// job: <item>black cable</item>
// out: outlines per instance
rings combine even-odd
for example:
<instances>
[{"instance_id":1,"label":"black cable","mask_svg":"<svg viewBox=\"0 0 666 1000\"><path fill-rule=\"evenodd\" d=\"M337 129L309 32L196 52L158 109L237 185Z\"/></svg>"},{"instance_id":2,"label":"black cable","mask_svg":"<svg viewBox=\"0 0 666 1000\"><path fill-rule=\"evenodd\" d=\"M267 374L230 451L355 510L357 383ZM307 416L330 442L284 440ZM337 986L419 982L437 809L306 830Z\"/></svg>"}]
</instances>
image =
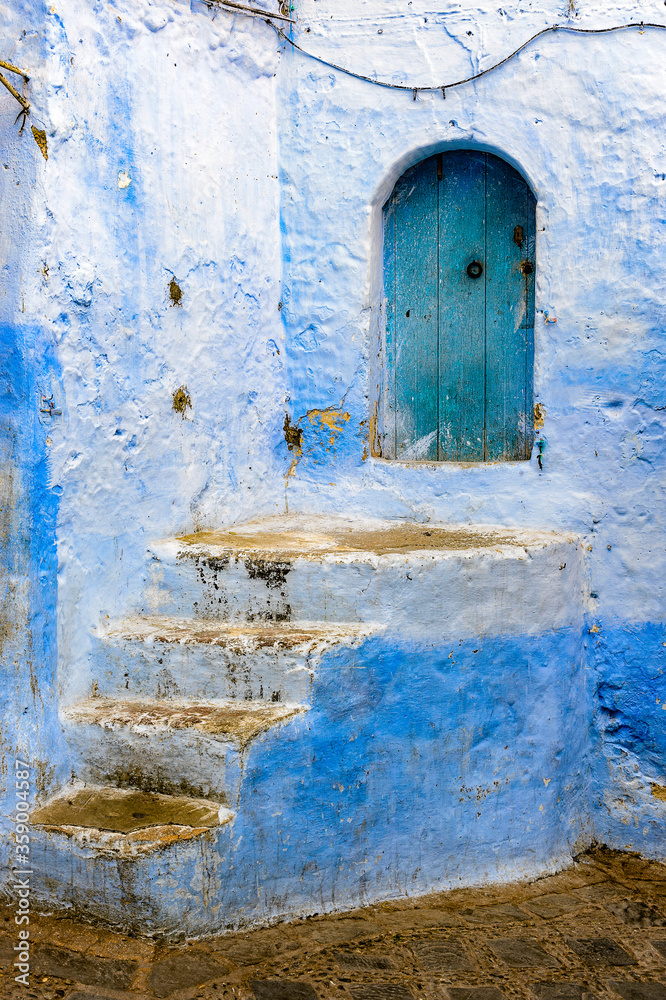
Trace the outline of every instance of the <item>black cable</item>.
<instances>
[{"instance_id":1,"label":"black cable","mask_svg":"<svg viewBox=\"0 0 666 1000\"><path fill-rule=\"evenodd\" d=\"M277 25L272 25L279 36L296 50L323 65L357 79L385 88L412 92L415 100L417 93L441 91L444 97L447 90L476 80L495 70L517 55L539 37L551 32L562 31L585 34L602 34L635 28L642 30L649 28L666 29L666 24L641 22L624 24L603 28L582 28L557 24L546 27L535 34L498 62L468 77L451 83L434 86L415 86L404 84L398 84L380 80L358 73L331 62L304 49L290 38Z\"/></svg>"}]
</instances>

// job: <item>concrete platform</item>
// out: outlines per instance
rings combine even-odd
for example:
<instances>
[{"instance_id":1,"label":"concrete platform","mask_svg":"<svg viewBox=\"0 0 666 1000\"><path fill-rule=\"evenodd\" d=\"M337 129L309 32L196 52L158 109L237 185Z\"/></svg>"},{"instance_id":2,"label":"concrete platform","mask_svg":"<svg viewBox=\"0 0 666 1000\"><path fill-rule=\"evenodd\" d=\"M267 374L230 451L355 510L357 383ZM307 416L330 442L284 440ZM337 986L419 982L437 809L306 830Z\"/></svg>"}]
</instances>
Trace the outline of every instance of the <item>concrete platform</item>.
<instances>
[{"instance_id":1,"label":"concrete platform","mask_svg":"<svg viewBox=\"0 0 666 1000\"><path fill-rule=\"evenodd\" d=\"M135 860L131 871L77 841L69 855L42 837L41 874L35 881L35 898L55 907L82 907L94 918L121 924L129 911L134 929L197 935L220 928L289 917L468 883L535 875L563 863L586 833L585 780L590 724L583 663L585 584L581 545L574 536L508 529L292 516L153 544L141 602L95 622L87 669L70 670L71 686L64 677L61 713L75 777L90 784L211 800L235 811L233 821Z\"/></svg>"},{"instance_id":2,"label":"concrete platform","mask_svg":"<svg viewBox=\"0 0 666 1000\"><path fill-rule=\"evenodd\" d=\"M331 518L298 516L261 519L226 531L203 532L152 545L143 613L243 621L373 623L414 631L435 629L438 635L495 634L567 626L580 614L583 588L582 551L577 537L549 532Z\"/></svg>"},{"instance_id":3,"label":"concrete platform","mask_svg":"<svg viewBox=\"0 0 666 1000\"><path fill-rule=\"evenodd\" d=\"M92 683L97 694L109 696L122 692L125 697L146 697L156 699L231 699L273 702L309 702L312 678L322 655L336 646L357 644L377 630L372 625L308 621L266 622L225 621L218 618L188 618L152 615L102 623L95 631Z\"/></svg>"},{"instance_id":4,"label":"concrete platform","mask_svg":"<svg viewBox=\"0 0 666 1000\"><path fill-rule=\"evenodd\" d=\"M84 781L109 784L171 794L182 793L214 797L225 803L236 803L240 790L244 754L253 738L305 711L302 706L260 702L195 703L180 701L122 700L99 697L76 704L62 712L76 773Z\"/></svg>"},{"instance_id":5,"label":"concrete platform","mask_svg":"<svg viewBox=\"0 0 666 1000\"><path fill-rule=\"evenodd\" d=\"M361 554L377 556L429 552L462 551L519 545L523 547L551 541L555 535L551 533L478 526L420 524L408 521L387 521L368 519L348 519L332 516L290 515L261 519L224 530L203 531L178 537L183 552L190 551L211 554L218 558L243 554L261 559L283 561L352 555L356 558Z\"/></svg>"}]
</instances>

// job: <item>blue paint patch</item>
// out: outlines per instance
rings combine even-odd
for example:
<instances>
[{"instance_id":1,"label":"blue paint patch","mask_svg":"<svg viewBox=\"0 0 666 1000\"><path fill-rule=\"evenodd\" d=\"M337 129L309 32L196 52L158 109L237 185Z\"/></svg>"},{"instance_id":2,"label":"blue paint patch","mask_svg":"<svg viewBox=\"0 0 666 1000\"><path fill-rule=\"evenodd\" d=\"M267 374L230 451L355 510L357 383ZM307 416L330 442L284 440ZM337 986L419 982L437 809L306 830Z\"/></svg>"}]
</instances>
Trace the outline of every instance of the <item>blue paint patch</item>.
<instances>
[{"instance_id":1,"label":"blue paint patch","mask_svg":"<svg viewBox=\"0 0 666 1000\"><path fill-rule=\"evenodd\" d=\"M458 642L443 646L390 634L368 640L357 650L340 649L324 657L315 679L310 712L255 742L244 776L239 813L234 824L234 852L227 853L227 833L220 836L221 872L231 866L216 898L223 912L241 914L243 919L298 910L318 899L322 909L335 909L338 899L348 906L451 886L524 876L564 862L590 828L586 791L591 724L578 631ZM208 919L201 913L192 926Z\"/></svg>"},{"instance_id":2,"label":"blue paint patch","mask_svg":"<svg viewBox=\"0 0 666 1000\"><path fill-rule=\"evenodd\" d=\"M50 486L46 439L54 422L63 418L40 413L42 386L56 384L58 372L51 347L44 348L44 335L40 329L17 327L4 323L0 325L0 433L2 440L2 512L3 543L0 549L0 601L2 608L0 646L5 674L1 695L3 769L0 811L0 827L4 835L8 835L14 802L14 760L17 755L30 764L30 796L32 802L66 777L66 759L57 712L56 677L57 566L56 525L59 504L58 491Z\"/></svg>"},{"instance_id":3,"label":"blue paint patch","mask_svg":"<svg viewBox=\"0 0 666 1000\"><path fill-rule=\"evenodd\" d=\"M595 677L595 711L598 728L609 748L621 748L640 760L645 771L658 780L666 781L666 676L666 626L661 623L616 623L609 625L601 621L599 633L590 633L587 642L589 662Z\"/></svg>"}]
</instances>

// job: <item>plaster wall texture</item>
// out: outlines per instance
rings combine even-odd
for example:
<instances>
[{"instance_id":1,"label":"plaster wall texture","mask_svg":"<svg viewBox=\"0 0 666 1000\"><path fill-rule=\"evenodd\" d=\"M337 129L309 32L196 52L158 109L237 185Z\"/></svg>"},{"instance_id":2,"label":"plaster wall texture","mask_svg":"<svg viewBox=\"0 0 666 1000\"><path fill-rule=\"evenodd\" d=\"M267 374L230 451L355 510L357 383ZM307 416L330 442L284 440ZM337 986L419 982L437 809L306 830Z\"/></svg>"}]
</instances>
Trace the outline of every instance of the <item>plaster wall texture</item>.
<instances>
[{"instance_id":1,"label":"plaster wall texture","mask_svg":"<svg viewBox=\"0 0 666 1000\"><path fill-rule=\"evenodd\" d=\"M36 764L38 798L64 782L69 767L57 707L91 692L99 627L144 607L152 589L155 545L178 534L288 511L542 529L576 534L583 542L582 600L546 571L538 605L555 609L539 635L514 623L508 633L459 626L465 682L443 675L452 634L425 647L404 642L397 633L367 639L361 672L327 652L312 678L311 711L279 732L262 736L244 778L252 794L216 847L215 888L195 904L196 848L189 883L164 874L162 922L200 932L222 924L229 909L250 920L545 869L593 838L663 857L663 805L651 787L665 784L664 577L664 312L666 144L663 135L663 32L653 28L600 35L549 34L476 83L414 98L340 74L293 51L265 22L182 0L39 3L3 3L3 56L30 71L33 114L20 137L11 96L0 94L3 369L6 374L3 494L10 498L3 548L5 618L20 623L3 649L4 766L18 747ZM485 149L504 157L526 177L537 197L535 400L545 408L541 461L473 466L390 463L375 455L382 379L382 207L400 173L421 158L446 147ZM380 79L415 85L445 84L486 67L550 23L589 28L638 21L666 22L662 3L446 3L434 11L422 0L396 6L386 0L294 0L293 40L326 59ZM462 754L466 788L494 787L510 742L518 759L499 808L456 813ZM430 833L410 819L411 766L420 773L419 817L441 808L436 775L453 796ZM343 788L363 788L361 806L351 793L317 821L330 770ZM350 764L340 749L363 718L367 723ZM408 720L411 765L391 756ZM303 432L301 449L286 447L284 415ZM503 600L531 603L535 587L524 580ZM46 129L48 161L33 142L29 124ZM41 395L53 393L60 417L39 414ZM342 690L357 714L347 719L334 696ZM182 386L192 404L179 414L172 400ZM9 783L1 812L6 832L12 803ZM344 604L349 588L342 577L331 593ZM471 722L480 739L465 744L464 730ZM434 711L432 689L449 684Z\"/></svg>"}]
</instances>

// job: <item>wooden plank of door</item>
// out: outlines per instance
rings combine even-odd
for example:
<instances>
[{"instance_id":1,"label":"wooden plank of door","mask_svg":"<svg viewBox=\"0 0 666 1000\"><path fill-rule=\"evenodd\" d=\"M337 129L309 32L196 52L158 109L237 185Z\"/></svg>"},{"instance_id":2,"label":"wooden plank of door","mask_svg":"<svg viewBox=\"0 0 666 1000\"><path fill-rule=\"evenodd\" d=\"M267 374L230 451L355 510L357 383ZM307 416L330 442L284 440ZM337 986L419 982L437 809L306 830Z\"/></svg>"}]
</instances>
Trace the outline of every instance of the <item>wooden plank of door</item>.
<instances>
[{"instance_id":1,"label":"wooden plank of door","mask_svg":"<svg viewBox=\"0 0 666 1000\"><path fill-rule=\"evenodd\" d=\"M395 269L394 341L395 409L396 424L395 457L413 460L437 460L437 158L431 157L407 171L397 183L394 191Z\"/></svg>"},{"instance_id":2,"label":"wooden plank of door","mask_svg":"<svg viewBox=\"0 0 666 1000\"><path fill-rule=\"evenodd\" d=\"M526 283L527 295L527 306L524 326L526 347L525 355L526 415L525 450L524 459L530 460L534 439L534 418L533 414L534 400L534 372L535 292L537 261L536 252L536 199L528 185L527 198L527 215L528 223L526 231L526 243L524 247L524 257L533 264L533 272Z\"/></svg>"},{"instance_id":3,"label":"wooden plank of door","mask_svg":"<svg viewBox=\"0 0 666 1000\"><path fill-rule=\"evenodd\" d=\"M385 314L385 346L386 358L384 378L384 390L382 397L381 454L386 458L396 458L396 397L395 326L396 319L395 306L395 198L393 193L384 208L384 292Z\"/></svg>"},{"instance_id":4,"label":"wooden plank of door","mask_svg":"<svg viewBox=\"0 0 666 1000\"><path fill-rule=\"evenodd\" d=\"M486 181L486 365L485 454L487 460L522 460L530 457L531 447L534 270L526 275L520 268L524 261L534 267L533 243L534 219L534 199L526 183L510 165L488 153Z\"/></svg>"},{"instance_id":5,"label":"wooden plank of door","mask_svg":"<svg viewBox=\"0 0 666 1000\"><path fill-rule=\"evenodd\" d=\"M479 461L484 459L484 421L485 265L485 184L486 154L467 151L442 153L439 189L439 459L453 461ZM473 260L479 262L484 270L478 278L471 278L466 269Z\"/></svg>"}]
</instances>

